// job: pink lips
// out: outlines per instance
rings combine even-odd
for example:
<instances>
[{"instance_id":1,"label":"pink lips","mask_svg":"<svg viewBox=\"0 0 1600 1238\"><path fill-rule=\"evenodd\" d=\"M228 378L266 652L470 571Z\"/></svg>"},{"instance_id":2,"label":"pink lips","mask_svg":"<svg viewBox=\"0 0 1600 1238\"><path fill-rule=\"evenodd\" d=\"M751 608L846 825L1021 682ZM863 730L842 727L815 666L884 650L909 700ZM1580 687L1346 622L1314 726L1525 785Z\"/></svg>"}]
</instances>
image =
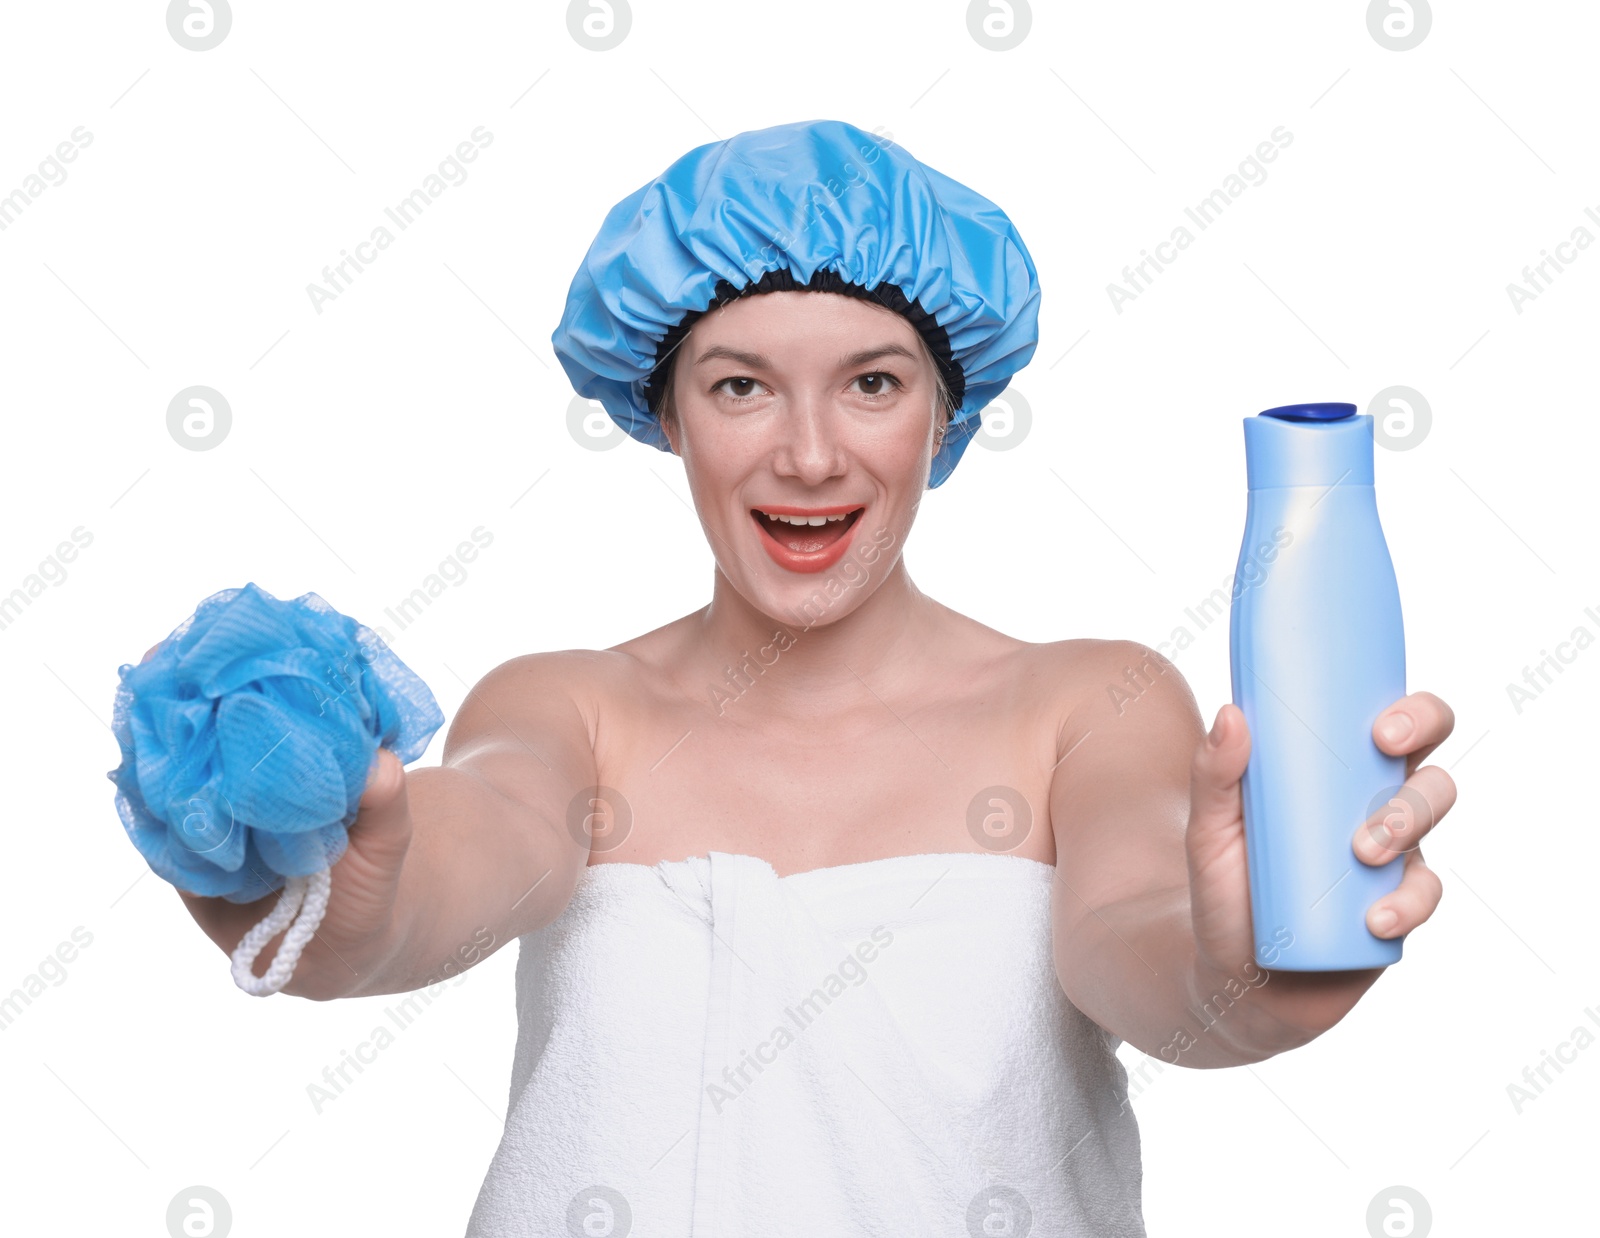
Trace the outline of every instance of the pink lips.
<instances>
[{"instance_id":1,"label":"pink lips","mask_svg":"<svg viewBox=\"0 0 1600 1238\"><path fill-rule=\"evenodd\" d=\"M762 544L771 558L780 566L790 571L812 573L823 571L841 559L851 544L863 506L844 504L827 507L801 507L786 505L771 505L750 511ZM831 533L828 526L816 526L815 537L794 527L770 522L764 512L780 515L812 517L851 514L847 521L834 523L833 528L843 524L843 532ZM774 528L782 530L781 536L799 543L802 548L797 549L779 540Z\"/></svg>"}]
</instances>

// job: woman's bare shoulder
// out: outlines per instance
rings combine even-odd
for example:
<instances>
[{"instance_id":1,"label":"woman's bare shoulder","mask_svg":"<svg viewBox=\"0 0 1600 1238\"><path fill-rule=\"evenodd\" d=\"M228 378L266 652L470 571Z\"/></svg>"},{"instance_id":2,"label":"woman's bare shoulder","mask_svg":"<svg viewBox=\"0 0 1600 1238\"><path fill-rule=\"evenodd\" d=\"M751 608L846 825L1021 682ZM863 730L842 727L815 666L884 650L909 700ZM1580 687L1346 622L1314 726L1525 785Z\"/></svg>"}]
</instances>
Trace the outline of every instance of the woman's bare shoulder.
<instances>
[{"instance_id":1,"label":"woman's bare shoulder","mask_svg":"<svg viewBox=\"0 0 1600 1238\"><path fill-rule=\"evenodd\" d=\"M572 648L525 653L502 662L483 675L472 691L492 701L523 698L532 689L545 692L560 691L578 700L589 699L609 691L637 672L638 660L629 653L616 649Z\"/></svg>"},{"instance_id":2,"label":"woman's bare shoulder","mask_svg":"<svg viewBox=\"0 0 1600 1238\"><path fill-rule=\"evenodd\" d=\"M1136 665L1146 662L1159 662L1175 669L1169 659L1147 645L1131 639L1079 637L1048 642L1026 643L1026 655L1033 663L1059 671L1091 669L1096 672L1123 664Z\"/></svg>"},{"instance_id":3,"label":"woman's bare shoulder","mask_svg":"<svg viewBox=\"0 0 1600 1238\"><path fill-rule=\"evenodd\" d=\"M1157 688L1156 695L1168 701L1180 712L1187 712L1194 702L1185 678L1172 661L1152 647L1131 639L1097 638L1076 638L1027 644L1019 656L1029 678L1057 706L1063 721L1075 714L1084 719L1108 709L1120 715L1127 702Z\"/></svg>"},{"instance_id":4,"label":"woman's bare shoulder","mask_svg":"<svg viewBox=\"0 0 1600 1238\"><path fill-rule=\"evenodd\" d=\"M451 720L443 754L445 764L486 744L533 745L538 752L548 745L569 745L574 752L586 749L592 753L599 720L628 681L630 657L611 650L567 649L520 654L497 664L472 685Z\"/></svg>"},{"instance_id":5,"label":"woman's bare shoulder","mask_svg":"<svg viewBox=\"0 0 1600 1238\"><path fill-rule=\"evenodd\" d=\"M1132 639L1081 637L1042 642L1023 640L945 607L958 648L972 655L973 665L991 667L1001 682L1047 707L1055 707L1063 718L1086 699L1107 695L1107 686L1154 674L1167 675L1176 686L1185 682L1172 662L1154 649Z\"/></svg>"},{"instance_id":6,"label":"woman's bare shoulder","mask_svg":"<svg viewBox=\"0 0 1600 1238\"><path fill-rule=\"evenodd\" d=\"M687 616L606 649L576 648L526 653L506 660L485 674L474 689L492 705L501 700L525 700L530 689L545 694L559 690L588 714L596 703L620 694L638 693L666 655L667 648L680 638L683 628L694 616Z\"/></svg>"}]
</instances>

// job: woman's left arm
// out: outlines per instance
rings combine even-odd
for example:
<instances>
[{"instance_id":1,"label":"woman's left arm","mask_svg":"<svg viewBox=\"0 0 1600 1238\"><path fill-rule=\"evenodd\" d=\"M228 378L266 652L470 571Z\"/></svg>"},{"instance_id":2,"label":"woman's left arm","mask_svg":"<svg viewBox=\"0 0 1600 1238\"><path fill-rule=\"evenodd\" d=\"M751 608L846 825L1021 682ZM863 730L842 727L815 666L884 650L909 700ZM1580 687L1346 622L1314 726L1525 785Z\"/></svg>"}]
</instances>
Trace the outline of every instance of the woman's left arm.
<instances>
[{"instance_id":1,"label":"woman's left arm","mask_svg":"<svg viewBox=\"0 0 1600 1238\"><path fill-rule=\"evenodd\" d=\"M1208 739L1188 685L1171 662L1135 642L1095 642L1090 671L1060 738L1070 748L1056 766L1050 796L1059 881L1052 897L1056 973L1069 999L1095 1021L1133 1046L1173 1064L1204 1068L1246 1064L1303 1045L1340 1021L1385 969L1309 972L1261 969L1254 961L1241 781L1251 744L1242 710L1224 704ZM1412 814L1387 820L1396 833L1384 841L1376 819L1356 827L1351 852L1360 862L1378 865L1404 854L1403 882L1367 910L1367 923L1376 935L1393 938L1427 921L1440 901L1442 884L1423 859L1419 843L1455 803L1456 785L1442 768L1420 764L1454 729L1453 711L1432 693L1418 691L1392 704L1375 722L1373 737L1383 752L1406 756L1406 785L1400 795ZM1405 720L1410 727L1392 732L1388 724ZM1396 914L1392 926L1381 920L1386 909Z\"/></svg>"}]
</instances>

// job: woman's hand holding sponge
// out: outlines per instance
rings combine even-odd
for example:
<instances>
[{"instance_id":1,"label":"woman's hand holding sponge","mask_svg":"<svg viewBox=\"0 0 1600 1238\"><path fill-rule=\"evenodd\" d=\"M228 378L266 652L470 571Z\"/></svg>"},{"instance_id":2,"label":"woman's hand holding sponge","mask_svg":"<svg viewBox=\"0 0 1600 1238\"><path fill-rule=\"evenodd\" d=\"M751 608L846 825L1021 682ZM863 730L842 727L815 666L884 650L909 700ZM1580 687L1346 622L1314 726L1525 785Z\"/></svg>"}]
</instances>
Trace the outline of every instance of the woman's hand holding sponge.
<instances>
[{"instance_id":1,"label":"woman's hand holding sponge","mask_svg":"<svg viewBox=\"0 0 1600 1238\"><path fill-rule=\"evenodd\" d=\"M384 952L399 876L412 833L403 765L419 757L444 719L428 688L372 631L333 610L316 593L281 602L252 583L213 595L137 665L122 666L112 722L124 759L108 776L117 786L116 804L128 835L155 872L174 885L208 936L233 954L235 981L246 991L262 996L284 987L302 957L305 965L293 991L309 997L338 997ZM253 963L265 944L288 929L264 976L254 975Z\"/></svg>"}]
</instances>

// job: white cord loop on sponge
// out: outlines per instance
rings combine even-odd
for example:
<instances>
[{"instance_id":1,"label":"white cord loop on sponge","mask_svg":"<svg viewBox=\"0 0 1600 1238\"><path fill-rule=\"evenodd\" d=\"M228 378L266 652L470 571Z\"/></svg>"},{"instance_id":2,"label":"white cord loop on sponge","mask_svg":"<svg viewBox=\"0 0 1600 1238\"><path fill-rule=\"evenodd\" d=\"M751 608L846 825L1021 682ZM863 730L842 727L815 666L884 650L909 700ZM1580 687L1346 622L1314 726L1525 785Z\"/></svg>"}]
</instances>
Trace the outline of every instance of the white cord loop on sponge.
<instances>
[{"instance_id":1,"label":"white cord loop on sponge","mask_svg":"<svg viewBox=\"0 0 1600 1238\"><path fill-rule=\"evenodd\" d=\"M302 951L324 918L331 890L330 869L325 867L312 875L288 877L282 896L271 912L249 931L232 954L232 973L237 987L254 996L267 996L280 990L290 979ZM288 931L266 972L258 977L253 974L254 962L267 943L287 926Z\"/></svg>"}]
</instances>

